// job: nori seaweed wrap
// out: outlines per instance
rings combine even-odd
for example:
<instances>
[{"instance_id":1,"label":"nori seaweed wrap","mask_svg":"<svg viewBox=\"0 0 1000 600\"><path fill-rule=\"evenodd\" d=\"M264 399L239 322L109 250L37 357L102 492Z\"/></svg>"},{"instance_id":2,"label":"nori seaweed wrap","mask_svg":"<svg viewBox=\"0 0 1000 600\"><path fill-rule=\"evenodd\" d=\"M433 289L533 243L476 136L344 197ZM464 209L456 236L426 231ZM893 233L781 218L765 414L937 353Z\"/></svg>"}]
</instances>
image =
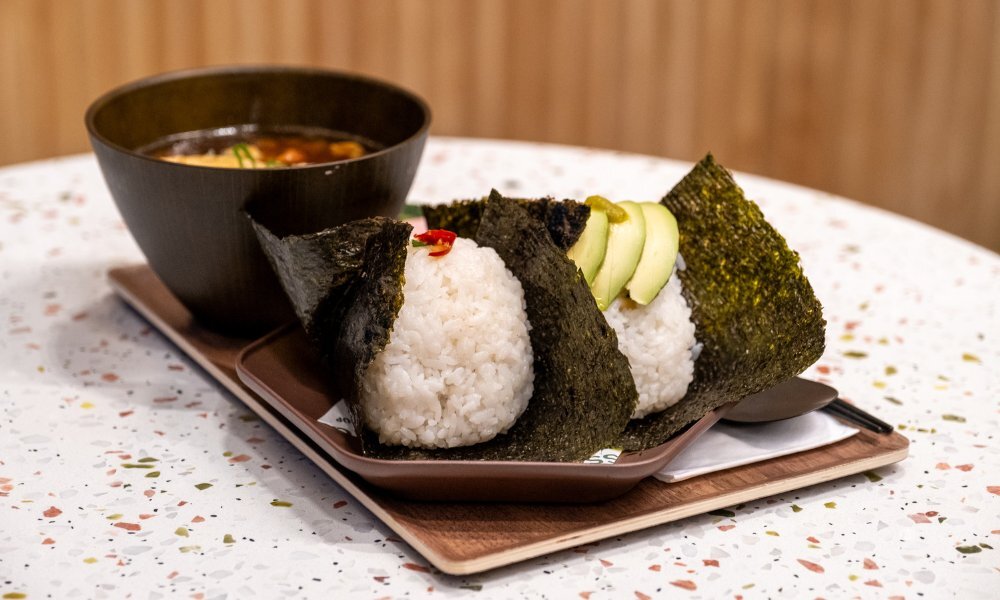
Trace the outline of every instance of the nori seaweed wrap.
<instances>
[{"instance_id":1,"label":"nori seaweed wrap","mask_svg":"<svg viewBox=\"0 0 1000 600\"><path fill-rule=\"evenodd\" d=\"M628 451L656 446L693 421L719 407L771 387L802 372L822 356L825 343L825 325L820 304L799 263L798 254L789 248L785 240L765 219L757 204L747 199L729 172L708 155L660 201L675 215L680 233L680 252L686 267L677 271L696 326L696 337L703 346L695 363L694 378L683 400L661 412L631 422L619 442Z\"/></svg>"},{"instance_id":2,"label":"nori seaweed wrap","mask_svg":"<svg viewBox=\"0 0 1000 600\"><path fill-rule=\"evenodd\" d=\"M530 217L544 225L556 246L566 252L579 238L585 226L591 210L586 204L570 199L558 201L550 197L536 199L526 199L522 198L510 199L527 212ZM447 204L424 206L422 211L429 229L446 229L465 237L476 238L487 203L493 197L492 193L490 197L472 200L462 200Z\"/></svg>"}]
</instances>

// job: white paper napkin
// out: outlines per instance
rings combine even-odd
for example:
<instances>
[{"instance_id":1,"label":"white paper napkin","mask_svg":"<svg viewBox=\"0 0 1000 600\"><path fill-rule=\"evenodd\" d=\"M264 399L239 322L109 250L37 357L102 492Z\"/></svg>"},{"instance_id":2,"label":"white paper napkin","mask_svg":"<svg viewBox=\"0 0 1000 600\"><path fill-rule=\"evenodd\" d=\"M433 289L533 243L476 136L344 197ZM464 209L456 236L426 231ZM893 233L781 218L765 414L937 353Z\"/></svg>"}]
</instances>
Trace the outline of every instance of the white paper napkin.
<instances>
[{"instance_id":1,"label":"white paper napkin","mask_svg":"<svg viewBox=\"0 0 1000 600\"><path fill-rule=\"evenodd\" d=\"M832 416L820 411L815 411L805 415L782 421L758 424L733 424L719 422L701 436L659 472L653 475L659 480L670 483L721 470L807 450L840 441L857 433L858 429L844 425Z\"/></svg>"}]
</instances>

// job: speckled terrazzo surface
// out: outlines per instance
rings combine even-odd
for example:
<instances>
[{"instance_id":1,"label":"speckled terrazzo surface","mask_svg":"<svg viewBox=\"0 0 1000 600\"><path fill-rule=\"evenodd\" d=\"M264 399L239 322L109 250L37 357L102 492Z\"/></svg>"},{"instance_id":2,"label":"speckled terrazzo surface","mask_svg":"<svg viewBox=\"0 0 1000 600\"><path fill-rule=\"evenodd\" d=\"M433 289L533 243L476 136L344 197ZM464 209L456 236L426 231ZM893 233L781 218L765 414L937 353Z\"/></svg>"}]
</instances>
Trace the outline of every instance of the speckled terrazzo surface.
<instances>
[{"instance_id":1,"label":"speckled terrazzo surface","mask_svg":"<svg viewBox=\"0 0 1000 600\"><path fill-rule=\"evenodd\" d=\"M827 353L806 375L833 383L843 395L891 423L911 439L910 458L894 466L558 553L468 578L442 575L168 343L112 294L104 278L107 268L143 260L113 207L93 157L82 156L0 168L0 598L256 598L369 597L742 598L859 597L885 598L996 597L1000 570L1000 256L924 226L814 191L747 176L736 177L801 256L829 319ZM646 157L552 146L437 138L430 140L410 200L425 203L482 195L494 187L507 194L579 197L599 192L615 199L659 199L690 165Z\"/></svg>"}]
</instances>

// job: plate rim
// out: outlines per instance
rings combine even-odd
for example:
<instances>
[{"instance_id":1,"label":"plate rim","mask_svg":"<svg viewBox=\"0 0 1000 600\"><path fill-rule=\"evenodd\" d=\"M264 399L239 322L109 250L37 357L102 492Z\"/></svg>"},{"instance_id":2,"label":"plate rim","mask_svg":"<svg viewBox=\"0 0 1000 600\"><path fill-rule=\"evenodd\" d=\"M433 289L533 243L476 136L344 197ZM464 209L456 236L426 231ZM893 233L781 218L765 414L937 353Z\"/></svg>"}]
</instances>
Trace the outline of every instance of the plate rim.
<instances>
[{"instance_id":1,"label":"plate rim","mask_svg":"<svg viewBox=\"0 0 1000 600\"><path fill-rule=\"evenodd\" d=\"M300 414L251 367L255 355L285 337L302 334L300 324L292 322L281 326L246 345L239 353L235 366L240 381L266 402L291 421L326 451L341 465L364 478L365 474L347 462L373 470L409 472L420 469L443 472L435 475L445 475L448 470L469 469L528 475L540 469L569 476L605 480L609 478L620 479L646 477L659 470L671 459L723 417L729 405L711 411L685 429L682 433L655 447L635 452L623 452L621 456L643 456L640 460L621 462L621 457L614 464L595 464L579 462L442 460L425 459L403 460L380 459L360 454L329 438L324 430L337 429Z\"/></svg>"}]
</instances>

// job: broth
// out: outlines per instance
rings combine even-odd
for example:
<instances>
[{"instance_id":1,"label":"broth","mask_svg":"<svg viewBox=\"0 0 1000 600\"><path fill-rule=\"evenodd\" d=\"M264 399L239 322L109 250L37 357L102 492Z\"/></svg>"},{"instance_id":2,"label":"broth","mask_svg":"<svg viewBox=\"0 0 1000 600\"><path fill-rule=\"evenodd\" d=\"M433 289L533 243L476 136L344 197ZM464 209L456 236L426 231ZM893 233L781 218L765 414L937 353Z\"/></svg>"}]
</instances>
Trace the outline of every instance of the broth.
<instances>
[{"instance_id":1,"label":"broth","mask_svg":"<svg viewBox=\"0 0 1000 600\"><path fill-rule=\"evenodd\" d=\"M334 162L356 158L381 149L380 145L360 137L315 127L289 127L262 129L256 126L247 125L186 132L172 135L140 148L138 152L163 160L191 165L224 168L282 168Z\"/></svg>"}]
</instances>

